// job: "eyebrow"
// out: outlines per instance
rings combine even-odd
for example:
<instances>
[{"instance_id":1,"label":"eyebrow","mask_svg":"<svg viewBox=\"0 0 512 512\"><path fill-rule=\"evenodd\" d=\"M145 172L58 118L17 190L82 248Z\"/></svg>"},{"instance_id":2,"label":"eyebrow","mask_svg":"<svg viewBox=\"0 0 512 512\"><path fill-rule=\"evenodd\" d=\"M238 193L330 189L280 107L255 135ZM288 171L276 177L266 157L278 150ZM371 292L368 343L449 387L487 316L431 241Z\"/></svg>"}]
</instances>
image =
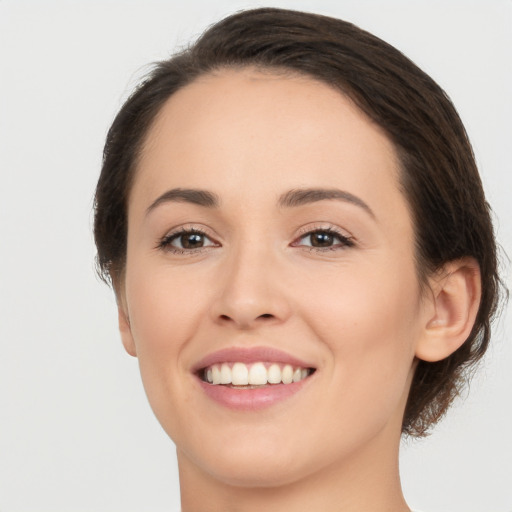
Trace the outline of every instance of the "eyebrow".
<instances>
[{"instance_id":1,"label":"eyebrow","mask_svg":"<svg viewBox=\"0 0 512 512\"><path fill-rule=\"evenodd\" d=\"M375 219L375 214L367 204L360 198L348 192L339 189L311 188L293 189L281 195L278 201L278 206L282 208L292 208L325 200L337 200L349 203L358 206L367 212L371 217ZM185 202L208 208L218 208L220 205L220 200L216 193L200 189L175 188L167 191L160 196L147 208L146 215L163 203L172 202Z\"/></svg>"},{"instance_id":2,"label":"eyebrow","mask_svg":"<svg viewBox=\"0 0 512 512\"><path fill-rule=\"evenodd\" d=\"M148 214L158 206L164 203L171 202L185 202L209 208L217 208L220 204L220 200L217 195L209 191L196 189L179 188L175 188L165 192L154 201L146 210L146 215Z\"/></svg>"},{"instance_id":3,"label":"eyebrow","mask_svg":"<svg viewBox=\"0 0 512 512\"><path fill-rule=\"evenodd\" d=\"M279 207L285 207L290 208L325 200L337 200L349 203L358 206L367 212L371 217L375 219L375 215L371 208L360 198L348 192L339 189L311 188L304 189L294 189L280 196L278 203Z\"/></svg>"}]
</instances>

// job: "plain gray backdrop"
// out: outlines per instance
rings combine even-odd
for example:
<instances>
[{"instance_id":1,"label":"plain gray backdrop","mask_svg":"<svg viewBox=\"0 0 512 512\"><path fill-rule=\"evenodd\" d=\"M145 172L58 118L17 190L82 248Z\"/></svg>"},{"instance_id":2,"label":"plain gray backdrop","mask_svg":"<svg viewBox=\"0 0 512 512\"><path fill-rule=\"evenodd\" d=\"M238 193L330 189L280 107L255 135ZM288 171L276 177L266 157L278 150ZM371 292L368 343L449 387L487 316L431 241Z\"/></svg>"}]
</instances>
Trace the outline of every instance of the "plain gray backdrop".
<instances>
[{"instance_id":1,"label":"plain gray backdrop","mask_svg":"<svg viewBox=\"0 0 512 512\"><path fill-rule=\"evenodd\" d=\"M350 20L398 47L428 73L448 92L458 109L473 143L488 197L494 209L500 243L512 255L512 152L512 2L508 0L382 1L351 0L214 1L31 1L0 0L0 505L1 512L153 512L180 510L175 448L155 420L144 396L136 361L124 353L117 333L115 300L111 291L94 276L94 251L91 233L93 191L100 167L102 147L107 129L119 107L152 61L163 58L198 35L207 25L241 8L270 5L318 12ZM404 443L401 470L405 494L412 507L425 512L512 512L512 328L509 315L496 328L493 344L465 400L460 400L428 440Z\"/></svg>"}]
</instances>

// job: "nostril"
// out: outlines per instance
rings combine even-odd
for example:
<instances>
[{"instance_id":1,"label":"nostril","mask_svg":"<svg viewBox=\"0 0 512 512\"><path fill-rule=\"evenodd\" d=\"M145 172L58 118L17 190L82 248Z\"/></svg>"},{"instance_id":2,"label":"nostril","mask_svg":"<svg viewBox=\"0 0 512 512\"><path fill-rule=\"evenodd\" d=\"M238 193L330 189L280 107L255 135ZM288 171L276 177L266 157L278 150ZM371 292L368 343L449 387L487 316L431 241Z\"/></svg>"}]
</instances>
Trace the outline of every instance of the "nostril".
<instances>
[{"instance_id":1,"label":"nostril","mask_svg":"<svg viewBox=\"0 0 512 512\"><path fill-rule=\"evenodd\" d=\"M256 326L260 321L265 323L277 319L276 315L270 313L266 313L258 315L253 316L249 314L245 314L241 313L232 315L228 314L221 314L217 317L217 321L221 322L223 325L227 325L233 323L237 325L243 329L247 329Z\"/></svg>"}]
</instances>

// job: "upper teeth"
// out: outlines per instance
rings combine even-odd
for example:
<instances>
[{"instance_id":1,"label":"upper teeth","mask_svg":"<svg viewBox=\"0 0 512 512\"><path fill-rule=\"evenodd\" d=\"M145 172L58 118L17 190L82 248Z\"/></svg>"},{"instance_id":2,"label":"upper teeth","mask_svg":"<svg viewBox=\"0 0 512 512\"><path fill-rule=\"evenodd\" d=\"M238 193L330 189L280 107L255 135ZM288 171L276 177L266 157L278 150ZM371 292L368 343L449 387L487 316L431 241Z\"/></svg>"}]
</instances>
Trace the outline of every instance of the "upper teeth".
<instances>
[{"instance_id":1,"label":"upper teeth","mask_svg":"<svg viewBox=\"0 0 512 512\"><path fill-rule=\"evenodd\" d=\"M288 384L299 381L307 377L309 373L309 369L298 367L293 367L288 364L281 367L278 363L269 363L257 362L249 365L239 362L233 364L229 363L216 364L209 367L204 370L205 381L215 385L222 384L245 385Z\"/></svg>"}]
</instances>

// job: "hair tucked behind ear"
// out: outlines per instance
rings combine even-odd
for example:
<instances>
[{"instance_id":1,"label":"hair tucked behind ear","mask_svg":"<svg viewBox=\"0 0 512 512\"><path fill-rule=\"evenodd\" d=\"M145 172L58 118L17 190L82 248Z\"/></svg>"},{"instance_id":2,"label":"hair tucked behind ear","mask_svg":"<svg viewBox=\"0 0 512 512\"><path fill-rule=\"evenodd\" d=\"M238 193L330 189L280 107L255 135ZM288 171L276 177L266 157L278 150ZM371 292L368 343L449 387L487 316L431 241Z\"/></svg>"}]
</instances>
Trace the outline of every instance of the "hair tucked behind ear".
<instances>
[{"instance_id":1,"label":"hair tucked behind ear","mask_svg":"<svg viewBox=\"0 0 512 512\"><path fill-rule=\"evenodd\" d=\"M96 191L94 231L98 252L98 268L104 279L119 282L125 265L127 226L127 201L141 146L148 129L165 101L175 92L200 76L223 68L255 66L262 69L303 74L328 84L353 100L363 112L384 130L397 149L401 163L400 185L408 202L415 226L417 267L419 278L424 285L428 276L448 262L467 256L474 258L481 268L482 297L474 328L463 346L446 359L433 363L419 361L410 393L403 424L404 433L421 436L443 415L467 378L468 371L485 353L490 337L490 323L495 313L499 294L496 249L489 207L486 201L470 144L461 121L448 97L436 83L396 49L378 38L345 21L313 14L279 9L264 8L241 12L226 18L210 28L189 48L165 61L159 63L122 107L107 136L102 170Z\"/></svg>"}]
</instances>

